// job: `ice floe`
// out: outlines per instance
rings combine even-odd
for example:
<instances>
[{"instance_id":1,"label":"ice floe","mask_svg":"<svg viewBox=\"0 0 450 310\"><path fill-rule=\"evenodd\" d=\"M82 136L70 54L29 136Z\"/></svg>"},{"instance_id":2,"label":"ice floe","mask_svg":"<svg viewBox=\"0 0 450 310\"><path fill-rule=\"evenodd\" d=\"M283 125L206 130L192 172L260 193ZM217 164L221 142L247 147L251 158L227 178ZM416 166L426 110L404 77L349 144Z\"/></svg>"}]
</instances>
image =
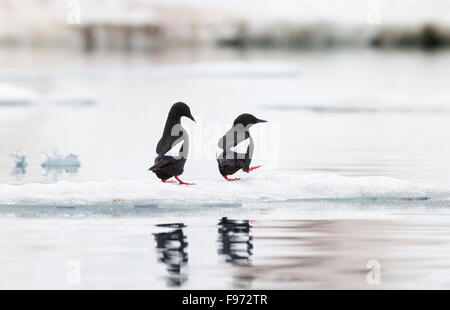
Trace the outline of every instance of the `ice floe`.
<instances>
[{"instance_id":1,"label":"ice floe","mask_svg":"<svg viewBox=\"0 0 450 310\"><path fill-rule=\"evenodd\" d=\"M0 106L5 106L26 105L31 104L39 99L39 94L32 90L7 83L0 83Z\"/></svg>"},{"instance_id":2,"label":"ice floe","mask_svg":"<svg viewBox=\"0 0 450 310\"><path fill-rule=\"evenodd\" d=\"M450 189L386 177L359 177L355 178L336 175L318 174L316 175L287 175L263 176L256 178L248 178L239 182L227 182L221 179L213 180L197 180L197 186L182 186L174 184L164 184L157 180L137 181L74 182L62 181L51 184L36 184L14 185L0 184L0 205L30 205L65 206L119 204L141 206L145 205L170 203L179 204L207 204L261 202L316 200L362 199L367 200L450 200Z\"/></svg>"},{"instance_id":3,"label":"ice floe","mask_svg":"<svg viewBox=\"0 0 450 310\"><path fill-rule=\"evenodd\" d=\"M50 95L45 99L52 103L63 106L70 106L77 107L92 106L97 103L97 99L91 94L87 92L80 90L67 90L63 92L57 92Z\"/></svg>"},{"instance_id":4,"label":"ice floe","mask_svg":"<svg viewBox=\"0 0 450 310\"><path fill-rule=\"evenodd\" d=\"M263 109L285 111L303 111L319 113L410 113L446 113L450 112L448 107L450 102L450 97L446 96L434 96L432 95L424 96L390 93L385 94L378 94L370 96L344 98L335 99L331 102L324 101L324 102L297 103L293 102L266 104L262 105Z\"/></svg>"}]
</instances>

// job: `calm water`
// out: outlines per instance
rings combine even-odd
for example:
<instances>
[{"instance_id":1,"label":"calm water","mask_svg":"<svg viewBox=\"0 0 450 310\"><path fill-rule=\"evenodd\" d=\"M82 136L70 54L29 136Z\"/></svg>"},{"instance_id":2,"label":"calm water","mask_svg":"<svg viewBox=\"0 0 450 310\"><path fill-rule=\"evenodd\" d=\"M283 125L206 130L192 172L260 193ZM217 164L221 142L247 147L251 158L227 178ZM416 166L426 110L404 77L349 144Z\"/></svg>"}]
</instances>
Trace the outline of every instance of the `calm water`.
<instances>
[{"instance_id":1,"label":"calm water","mask_svg":"<svg viewBox=\"0 0 450 310\"><path fill-rule=\"evenodd\" d=\"M0 82L12 83L38 92L40 101L27 105L0 106L0 183L10 184L123 180L144 180L155 177L146 172L154 157L154 150L169 106L178 99L188 102L198 123L184 125L193 130L193 153L185 168L187 181L219 180L214 155L214 145L238 113L250 112L270 122L254 130L254 138L258 146L254 160L264 164L263 173L270 175L326 173L350 176L386 176L450 187L450 160L450 97L448 93L450 53L388 52L361 51L279 53L271 52L192 51L149 56L85 55L38 51L32 52L0 51ZM7 288L247 288L450 288L449 201L368 200L360 201L332 201L231 204L227 206L194 208L183 206L128 206L122 205L57 207L53 206L30 207L10 205L0 207L0 288ZM77 154L81 162L80 169L43 169L41 151L56 146L62 155ZM10 153L24 149L28 166L22 170L15 169ZM379 266L380 284L369 284L374 266Z\"/></svg>"},{"instance_id":2,"label":"calm water","mask_svg":"<svg viewBox=\"0 0 450 310\"><path fill-rule=\"evenodd\" d=\"M222 208L199 211L192 210L135 210L132 214L116 210L115 214L86 215L82 210L59 210L57 216L35 210L19 218L4 211L0 220L0 244L3 254L0 259L0 288L51 288L74 289L126 288L161 289L169 288L202 289L228 289L233 288L256 289L367 289L450 288L449 204L432 206L426 204L406 202L402 204L327 203L259 205L252 208ZM373 281L373 271L379 272L379 281Z\"/></svg>"},{"instance_id":3,"label":"calm water","mask_svg":"<svg viewBox=\"0 0 450 310\"><path fill-rule=\"evenodd\" d=\"M18 53L13 51L1 51L0 82L7 82L38 91L41 102L24 106L0 106L0 183L52 182L59 178L73 181L146 179L152 178L146 170L153 161L155 145L159 138L168 109L173 102L182 100L190 104L198 123L185 122L186 127L193 131L191 157L185 169L185 179L210 179L218 175L214 157L216 142L239 113L250 112L270 122L253 128L256 147L255 160L265 164L264 171L271 173L331 173L354 176L381 175L434 184L450 185L450 147L448 143L450 128L450 97L448 93L448 77L450 73L450 53L394 52L349 51L280 53L271 51L246 53L219 51L194 51L147 56L57 54L43 51ZM73 153L79 156L82 166L77 172L45 171L40 165L43 161L41 151L55 146L63 156ZM28 166L25 174L13 172L14 163L9 154L17 150L25 150Z\"/></svg>"}]
</instances>

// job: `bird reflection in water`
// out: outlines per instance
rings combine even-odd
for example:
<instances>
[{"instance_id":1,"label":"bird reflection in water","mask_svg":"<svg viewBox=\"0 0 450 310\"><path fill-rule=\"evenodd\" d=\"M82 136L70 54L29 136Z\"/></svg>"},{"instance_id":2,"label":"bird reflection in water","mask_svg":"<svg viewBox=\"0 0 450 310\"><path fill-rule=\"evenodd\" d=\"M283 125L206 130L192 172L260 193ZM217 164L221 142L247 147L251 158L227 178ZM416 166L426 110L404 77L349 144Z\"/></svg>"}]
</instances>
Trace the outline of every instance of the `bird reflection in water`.
<instances>
[{"instance_id":1,"label":"bird reflection in water","mask_svg":"<svg viewBox=\"0 0 450 310\"><path fill-rule=\"evenodd\" d=\"M246 266L251 265L251 257L253 253L253 238L250 233L252 227L248 220L233 220L223 217L218 224L218 244L219 242L218 253L225 256L225 260L233 265Z\"/></svg>"},{"instance_id":2,"label":"bird reflection in water","mask_svg":"<svg viewBox=\"0 0 450 310\"><path fill-rule=\"evenodd\" d=\"M187 242L187 236L184 235L183 228L186 226L182 223L175 223L173 224L160 224L156 226L169 228L173 229L167 232L156 233L154 234L157 245L156 246L158 253L158 260L166 265L168 274L167 279L167 285L171 287L177 287L181 286L186 282L188 278L186 274L183 274L182 269L188 263Z\"/></svg>"}]
</instances>

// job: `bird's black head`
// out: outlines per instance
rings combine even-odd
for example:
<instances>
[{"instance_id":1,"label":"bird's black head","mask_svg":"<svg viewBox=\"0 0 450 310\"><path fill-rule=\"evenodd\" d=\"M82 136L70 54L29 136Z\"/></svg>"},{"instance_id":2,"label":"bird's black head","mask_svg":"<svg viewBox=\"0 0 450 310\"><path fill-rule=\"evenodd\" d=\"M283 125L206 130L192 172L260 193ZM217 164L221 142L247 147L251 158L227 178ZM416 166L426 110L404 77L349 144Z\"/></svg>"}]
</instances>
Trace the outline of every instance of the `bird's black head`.
<instances>
[{"instance_id":1,"label":"bird's black head","mask_svg":"<svg viewBox=\"0 0 450 310\"><path fill-rule=\"evenodd\" d=\"M179 120L182 116L187 117L193 121L195 122L195 120L191 113L190 109L188 105L182 102L178 102L174 104L173 104L169 112L169 118L176 119L174 120Z\"/></svg>"},{"instance_id":2,"label":"bird's black head","mask_svg":"<svg viewBox=\"0 0 450 310\"><path fill-rule=\"evenodd\" d=\"M240 124L245 127L249 127L253 125L259 123L263 123L268 121L260 119L259 119L252 115L247 113L246 113L238 116L235 120L233 124L233 126Z\"/></svg>"}]
</instances>

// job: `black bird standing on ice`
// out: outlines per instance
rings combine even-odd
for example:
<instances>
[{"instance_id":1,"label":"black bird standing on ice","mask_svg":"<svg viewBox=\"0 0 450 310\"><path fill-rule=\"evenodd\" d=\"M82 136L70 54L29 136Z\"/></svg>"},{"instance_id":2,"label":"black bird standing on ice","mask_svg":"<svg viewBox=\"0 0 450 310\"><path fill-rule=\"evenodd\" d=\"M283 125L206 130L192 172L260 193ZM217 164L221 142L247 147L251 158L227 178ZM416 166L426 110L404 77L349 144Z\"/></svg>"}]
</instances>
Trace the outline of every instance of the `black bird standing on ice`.
<instances>
[{"instance_id":1,"label":"black bird standing on ice","mask_svg":"<svg viewBox=\"0 0 450 310\"><path fill-rule=\"evenodd\" d=\"M190 185L194 185L194 183L186 183L179 179L179 177L183 172L184 166L187 158L189 147L189 138L186 131L181 125L181 117L187 117L195 122L195 120L190 111L190 109L184 102L176 102L171 108L169 112L162 136L157 145L156 152L158 155L155 160L154 164L149 170L153 172L165 183L175 183L175 181L167 180L172 177L176 178L180 184Z\"/></svg>"},{"instance_id":2,"label":"black bird standing on ice","mask_svg":"<svg viewBox=\"0 0 450 310\"><path fill-rule=\"evenodd\" d=\"M240 114L235 120L231 129L219 140L218 145L219 149L217 153L217 158L219 170L222 175L226 180L231 181L241 180L238 178L228 178L228 176L233 174L241 169L247 173L262 166L249 167L253 156L254 143L249 131L250 127L258 123L268 122L267 121L259 119L250 114Z\"/></svg>"}]
</instances>

